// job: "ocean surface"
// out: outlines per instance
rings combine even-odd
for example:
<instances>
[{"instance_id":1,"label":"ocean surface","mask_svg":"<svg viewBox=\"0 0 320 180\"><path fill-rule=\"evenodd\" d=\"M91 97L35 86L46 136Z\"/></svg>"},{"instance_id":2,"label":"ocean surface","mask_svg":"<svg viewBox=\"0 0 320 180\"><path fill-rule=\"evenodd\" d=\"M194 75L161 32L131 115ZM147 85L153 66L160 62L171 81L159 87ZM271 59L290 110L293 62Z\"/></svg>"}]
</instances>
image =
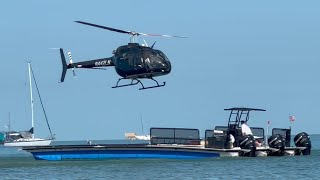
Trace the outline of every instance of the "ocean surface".
<instances>
[{"instance_id":1,"label":"ocean surface","mask_svg":"<svg viewBox=\"0 0 320 180\"><path fill-rule=\"evenodd\" d=\"M189 160L150 159L109 160L102 160L98 161L94 160L74 161L42 161L34 160L30 153L15 148L11 148L0 146L0 179L320 179L320 135L311 135L312 145L312 155L308 156L294 156L272 157L257 157L253 158L243 157L220 158ZM78 141L74 142L55 142L58 144L69 144L86 143L86 141ZM109 142L113 143L118 142L120 143L124 141L114 140Z\"/></svg>"}]
</instances>

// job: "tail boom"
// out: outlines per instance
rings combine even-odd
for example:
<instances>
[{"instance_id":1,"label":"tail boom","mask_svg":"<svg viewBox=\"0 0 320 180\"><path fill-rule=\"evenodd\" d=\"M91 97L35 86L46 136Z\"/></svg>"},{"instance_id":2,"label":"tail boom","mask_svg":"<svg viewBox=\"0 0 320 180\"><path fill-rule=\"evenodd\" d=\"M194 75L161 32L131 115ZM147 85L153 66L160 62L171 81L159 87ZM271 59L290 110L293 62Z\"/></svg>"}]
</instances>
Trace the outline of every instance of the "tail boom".
<instances>
[{"instance_id":1,"label":"tail boom","mask_svg":"<svg viewBox=\"0 0 320 180\"><path fill-rule=\"evenodd\" d=\"M71 53L68 53L69 59L70 59L70 63L68 65L65 58L64 53L62 48L60 48L60 53L62 64L62 72L60 82L62 82L64 81L67 70L67 69L74 68L82 68L97 69L101 69L101 67L112 66L114 66L114 64L112 60L112 57L106 58L97 59L85 61L78 62L76 63L72 63Z\"/></svg>"}]
</instances>

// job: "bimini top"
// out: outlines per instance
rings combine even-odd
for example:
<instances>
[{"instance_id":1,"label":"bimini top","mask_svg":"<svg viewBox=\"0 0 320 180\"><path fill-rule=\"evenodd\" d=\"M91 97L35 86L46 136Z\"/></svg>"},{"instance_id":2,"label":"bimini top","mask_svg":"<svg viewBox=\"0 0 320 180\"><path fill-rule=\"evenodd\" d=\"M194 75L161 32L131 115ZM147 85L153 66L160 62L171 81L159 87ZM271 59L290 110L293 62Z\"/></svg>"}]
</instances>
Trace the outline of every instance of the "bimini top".
<instances>
[{"instance_id":1,"label":"bimini top","mask_svg":"<svg viewBox=\"0 0 320 180\"><path fill-rule=\"evenodd\" d=\"M232 107L234 108L225 109L223 110L230 111L236 110L239 111L267 111L263 109L250 108L242 107Z\"/></svg>"}]
</instances>

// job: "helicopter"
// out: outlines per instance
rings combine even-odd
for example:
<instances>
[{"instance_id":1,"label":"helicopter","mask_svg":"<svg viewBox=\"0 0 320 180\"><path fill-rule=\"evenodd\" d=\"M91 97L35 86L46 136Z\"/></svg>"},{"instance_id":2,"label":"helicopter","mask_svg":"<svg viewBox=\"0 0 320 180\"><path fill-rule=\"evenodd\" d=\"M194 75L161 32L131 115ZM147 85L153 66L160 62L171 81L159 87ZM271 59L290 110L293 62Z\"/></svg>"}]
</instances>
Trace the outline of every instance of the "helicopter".
<instances>
[{"instance_id":1,"label":"helicopter","mask_svg":"<svg viewBox=\"0 0 320 180\"><path fill-rule=\"evenodd\" d=\"M60 82L64 81L66 73L68 69L73 69L73 75L75 76L74 68L101 69L106 69L102 67L114 66L115 69L118 75L122 77L117 81L117 84L111 88L116 88L141 84L142 87L138 89L141 90L160 87L167 85L165 81L160 85L157 80L153 77L166 75L170 73L171 69L171 64L169 60L165 54L161 51L153 48L156 42L155 41L150 48L146 43L141 45L137 42L136 44L137 36L141 35L146 36L175 37L173 38L188 38L184 36L176 36L153 34L149 34L132 31L127 31L113 28L90 23L81 21L76 21L74 22L86 25L119 33L128 34L130 35L130 42L126 45L122 45L112 52L113 56L105 58L83 61L73 63L71 52L68 52L69 63L67 64L64 54L63 50L64 49L60 48L60 52L62 64L62 73ZM149 79L155 82L156 85L146 87L141 81L141 79ZM119 82L123 80L131 80L131 83L123 84L119 85Z\"/></svg>"}]
</instances>

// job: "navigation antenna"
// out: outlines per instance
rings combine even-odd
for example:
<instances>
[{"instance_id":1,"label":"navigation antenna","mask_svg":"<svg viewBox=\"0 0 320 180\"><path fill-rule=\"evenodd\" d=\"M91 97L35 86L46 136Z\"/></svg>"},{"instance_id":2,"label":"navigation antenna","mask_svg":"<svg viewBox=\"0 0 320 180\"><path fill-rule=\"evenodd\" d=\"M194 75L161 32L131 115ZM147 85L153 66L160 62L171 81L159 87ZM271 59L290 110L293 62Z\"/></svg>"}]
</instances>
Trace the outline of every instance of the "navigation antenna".
<instances>
[{"instance_id":1,"label":"navigation antenna","mask_svg":"<svg viewBox=\"0 0 320 180\"><path fill-rule=\"evenodd\" d=\"M11 132L11 124L10 113L9 111L8 116L9 120L8 118L9 122L8 120L8 127L7 125L8 131L9 132Z\"/></svg>"}]
</instances>

